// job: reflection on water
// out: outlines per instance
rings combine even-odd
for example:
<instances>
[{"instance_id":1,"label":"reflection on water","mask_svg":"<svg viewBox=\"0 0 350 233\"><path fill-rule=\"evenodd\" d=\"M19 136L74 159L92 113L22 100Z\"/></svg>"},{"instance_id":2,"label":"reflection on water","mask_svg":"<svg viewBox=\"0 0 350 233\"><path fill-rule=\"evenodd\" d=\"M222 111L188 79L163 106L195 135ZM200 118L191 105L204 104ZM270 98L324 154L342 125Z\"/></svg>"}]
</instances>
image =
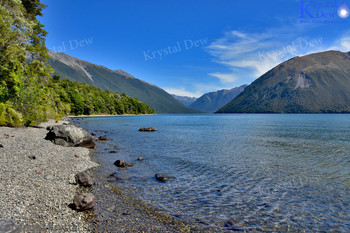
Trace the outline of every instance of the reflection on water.
<instances>
[{"instance_id":1,"label":"reflection on water","mask_svg":"<svg viewBox=\"0 0 350 233\"><path fill-rule=\"evenodd\" d=\"M91 130L107 130L111 143L120 147L119 154L99 153L99 159L103 165L106 175L115 172L121 181L115 181L120 185L127 187L136 195L182 219L191 221L213 229L230 230L302 231L310 232L317 231L328 231L347 232L350 226L350 115L298 115L274 114L263 115L243 114L225 115L199 114L197 115L171 115L137 116L83 119ZM136 163L134 167L127 169L118 169L112 165L117 158ZM157 182L154 177L155 172L173 175L177 179L164 183ZM138 132L139 127L153 126L159 130L152 133ZM141 162L135 161L140 155L146 159Z\"/></svg>"}]
</instances>

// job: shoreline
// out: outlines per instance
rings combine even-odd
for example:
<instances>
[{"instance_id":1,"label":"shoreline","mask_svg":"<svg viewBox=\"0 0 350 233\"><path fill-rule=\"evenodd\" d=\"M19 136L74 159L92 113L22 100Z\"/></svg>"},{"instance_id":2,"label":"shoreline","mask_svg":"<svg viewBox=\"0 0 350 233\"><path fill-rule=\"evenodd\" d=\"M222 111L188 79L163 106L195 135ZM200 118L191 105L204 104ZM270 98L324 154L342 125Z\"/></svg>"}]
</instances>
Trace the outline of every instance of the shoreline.
<instances>
[{"instance_id":1,"label":"shoreline","mask_svg":"<svg viewBox=\"0 0 350 233\"><path fill-rule=\"evenodd\" d=\"M0 143L4 147L0 149L0 157L1 161L0 170L0 220L9 219L13 219L20 232L91 232L91 226L81 221L83 217L83 213L72 210L70 206L77 191L78 186L74 185L75 181L74 175L80 172L84 171L100 166L91 160L92 153L89 149L78 147L62 147L44 139L48 131L44 128L48 126L62 124L67 122L61 121L57 123L52 120L37 127L17 128L0 127Z\"/></svg>"},{"instance_id":2,"label":"shoreline","mask_svg":"<svg viewBox=\"0 0 350 233\"><path fill-rule=\"evenodd\" d=\"M128 192L127 188L123 187L120 187L116 181L112 181L111 177L107 177L103 171L103 167L99 166L89 170L89 174L94 181L93 189L90 191L95 195L96 201L94 208L94 212L87 212L84 216L84 221L88 223L92 223L93 232L173 232L212 232L210 231L204 231L188 223L182 221L164 213L165 211L147 203L142 199L134 196ZM98 154L105 153L106 147L113 149L118 146L96 140L98 141L94 152L95 156L92 157L92 161L99 163ZM72 124L82 128L91 133L91 129L79 123L79 119L75 119L69 122ZM104 135L100 132L96 132L97 136L96 137Z\"/></svg>"},{"instance_id":3,"label":"shoreline","mask_svg":"<svg viewBox=\"0 0 350 233\"><path fill-rule=\"evenodd\" d=\"M75 126L76 122L69 120L56 122L52 120L34 127L12 128L0 127L0 144L4 146L0 150L0 221L10 219L14 221L19 232L201 232L196 228L170 216L163 214L161 210L147 204L142 200L125 193L115 185L111 185L106 177L99 176L98 169L102 169L97 161L95 150L78 147L62 147L44 139L47 133L46 127L52 125L71 124ZM95 208L84 212L78 212L70 208L76 193L89 192L95 194ZM86 188L75 185L75 174L84 171L92 177L94 185L90 188ZM89 130L82 126L77 126Z\"/></svg>"},{"instance_id":4,"label":"shoreline","mask_svg":"<svg viewBox=\"0 0 350 233\"><path fill-rule=\"evenodd\" d=\"M84 115L80 115L74 116L76 115L70 115L64 117L70 119L79 118L87 118L104 117L114 117L131 116L142 116L157 115L157 113L155 114L127 114L117 115L101 114Z\"/></svg>"}]
</instances>

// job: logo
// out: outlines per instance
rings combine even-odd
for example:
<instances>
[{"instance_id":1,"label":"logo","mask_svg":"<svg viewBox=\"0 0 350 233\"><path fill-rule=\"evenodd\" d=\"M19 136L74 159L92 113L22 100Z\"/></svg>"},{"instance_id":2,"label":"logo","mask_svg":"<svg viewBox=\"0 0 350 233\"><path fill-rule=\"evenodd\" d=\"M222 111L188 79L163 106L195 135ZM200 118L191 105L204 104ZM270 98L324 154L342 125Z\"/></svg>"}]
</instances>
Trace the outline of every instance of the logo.
<instances>
[{"instance_id":1,"label":"logo","mask_svg":"<svg viewBox=\"0 0 350 233\"><path fill-rule=\"evenodd\" d=\"M345 20L350 16L350 10L348 6L345 1L341 2L337 0L300 0L300 11L299 22L302 23L345 23Z\"/></svg>"},{"instance_id":2,"label":"logo","mask_svg":"<svg viewBox=\"0 0 350 233\"><path fill-rule=\"evenodd\" d=\"M350 13L350 11L348 7L345 2L343 2L338 9L338 11L337 12L339 17L344 19L349 17Z\"/></svg>"}]
</instances>

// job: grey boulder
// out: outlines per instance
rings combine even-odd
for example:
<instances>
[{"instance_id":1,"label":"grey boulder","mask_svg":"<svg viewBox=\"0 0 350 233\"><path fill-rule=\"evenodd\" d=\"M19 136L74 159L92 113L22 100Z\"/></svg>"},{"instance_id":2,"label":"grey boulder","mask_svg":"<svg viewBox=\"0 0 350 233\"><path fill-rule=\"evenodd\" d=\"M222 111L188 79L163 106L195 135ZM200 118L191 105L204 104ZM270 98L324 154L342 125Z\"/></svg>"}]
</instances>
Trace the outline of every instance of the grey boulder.
<instances>
[{"instance_id":1,"label":"grey boulder","mask_svg":"<svg viewBox=\"0 0 350 233\"><path fill-rule=\"evenodd\" d=\"M45 139L51 141L57 145L59 145L67 147L78 147L93 148L96 146L94 137L85 130L81 128L71 125L57 125L55 126L50 126L47 128L49 131L47 134Z\"/></svg>"},{"instance_id":2,"label":"grey boulder","mask_svg":"<svg viewBox=\"0 0 350 233\"><path fill-rule=\"evenodd\" d=\"M92 209L94 206L94 195L91 193L81 193L83 194L79 194L74 197L73 204L75 209L78 210L82 211Z\"/></svg>"},{"instance_id":3,"label":"grey boulder","mask_svg":"<svg viewBox=\"0 0 350 233\"><path fill-rule=\"evenodd\" d=\"M81 173L77 173L75 176L76 183L82 186L88 187L92 186L93 183L91 177L84 172L79 172Z\"/></svg>"}]
</instances>

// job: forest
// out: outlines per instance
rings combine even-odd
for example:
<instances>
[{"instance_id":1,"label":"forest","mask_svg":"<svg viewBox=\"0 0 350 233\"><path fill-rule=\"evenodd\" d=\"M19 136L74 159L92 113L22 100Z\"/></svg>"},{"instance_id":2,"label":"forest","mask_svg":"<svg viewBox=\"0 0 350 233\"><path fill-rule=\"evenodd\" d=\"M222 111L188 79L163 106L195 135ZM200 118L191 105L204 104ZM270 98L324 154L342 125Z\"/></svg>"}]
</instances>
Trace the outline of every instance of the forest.
<instances>
[{"instance_id":1,"label":"forest","mask_svg":"<svg viewBox=\"0 0 350 233\"><path fill-rule=\"evenodd\" d=\"M42 15L42 11L46 6L38 0L0 0L0 113L0 125L13 127L28 126L33 126L50 119L59 119L65 115L96 114L150 114L156 112L146 104L124 94L115 93L101 90L86 84L64 80L60 80L60 76L52 75L55 71L46 63L49 58L48 50L45 44L45 38L47 34L37 17Z\"/></svg>"}]
</instances>

